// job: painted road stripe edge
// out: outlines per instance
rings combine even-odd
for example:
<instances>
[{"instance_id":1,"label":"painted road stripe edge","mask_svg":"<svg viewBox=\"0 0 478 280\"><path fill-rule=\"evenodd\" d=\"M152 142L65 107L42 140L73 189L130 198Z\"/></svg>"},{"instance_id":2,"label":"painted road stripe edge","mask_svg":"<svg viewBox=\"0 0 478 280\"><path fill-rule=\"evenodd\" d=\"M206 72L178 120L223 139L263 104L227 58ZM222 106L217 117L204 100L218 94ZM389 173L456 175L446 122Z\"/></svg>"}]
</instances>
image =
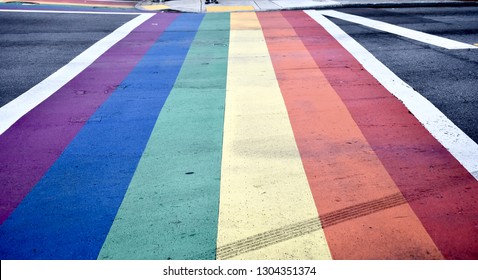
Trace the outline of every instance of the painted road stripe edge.
<instances>
[{"instance_id":1,"label":"painted road stripe edge","mask_svg":"<svg viewBox=\"0 0 478 280\"><path fill-rule=\"evenodd\" d=\"M255 12L231 13L231 21L224 124L219 215L216 259L331 259L331 257L323 231L319 226L320 222L295 140L283 99L264 37L261 25ZM299 248L309 248L304 251Z\"/></svg>"},{"instance_id":2,"label":"painted road stripe edge","mask_svg":"<svg viewBox=\"0 0 478 280\"><path fill-rule=\"evenodd\" d=\"M219 194L224 110L229 33L229 13L205 15L201 23L172 89L160 113L137 168L98 258L103 259L214 259L216 252L217 223L219 202Z\"/></svg>"},{"instance_id":3,"label":"painted road stripe edge","mask_svg":"<svg viewBox=\"0 0 478 280\"><path fill-rule=\"evenodd\" d=\"M194 31L200 18L183 14L176 18L178 14L155 14L155 18L167 23L167 27L141 60L105 103L100 106L90 120L101 119L101 122L91 121L87 122L53 165L0 228L0 255L7 255L15 259L37 258L44 259L96 259L139 162L154 125L175 81L195 32L182 33L183 27ZM141 79L150 80L159 75L163 78L156 83L133 83ZM141 33L158 32L155 25L146 24L147 29ZM175 57L174 61L167 61L161 58L170 56ZM176 20L172 22L164 20L165 16ZM66 166L68 174L62 173ZM18 227L23 230L17 232Z\"/></svg>"},{"instance_id":4,"label":"painted road stripe edge","mask_svg":"<svg viewBox=\"0 0 478 280\"><path fill-rule=\"evenodd\" d=\"M361 63L367 71L375 77L386 89L403 102L410 111L439 142L458 160L473 177L478 180L478 148L478 144L475 142L451 121L438 109L418 92L414 90L377 59L361 45L336 25L324 16L321 11L303 11L317 22L323 26L337 41Z\"/></svg>"},{"instance_id":5,"label":"painted road stripe edge","mask_svg":"<svg viewBox=\"0 0 478 280\"><path fill-rule=\"evenodd\" d=\"M281 19L270 14L261 16L265 35L281 89L304 167L329 247L334 259L385 259L390 257L397 259L411 257L439 259L443 257L415 214L407 203L402 194L359 126L335 87L336 83L328 79L326 67L316 60L318 53L327 53L326 46L335 49L340 48L342 54L337 53L342 65L349 65L352 67L341 69L341 75L346 81L357 74L348 60L355 60L334 38L301 11L279 13ZM311 30L320 39L321 45L314 43L313 50L307 40L312 37L301 33L303 29ZM359 96L362 88L347 88L355 96ZM359 79L369 84L373 78L370 74L368 80ZM283 38L288 37L287 49L285 49ZM297 94L297 84L301 85L301 94ZM401 103L389 94L390 98L403 107ZM297 32L293 26L301 26ZM388 198L395 202L387 204ZM371 109L373 103L366 102ZM400 215L403 219L395 219Z\"/></svg>"},{"instance_id":6,"label":"painted road stripe edge","mask_svg":"<svg viewBox=\"0 0 478 280\"><path fill-rule=\"evenodd\" d=\"M142 14L126 23L87 49L67 64L41 82L13 100L0 108L0 136L11 126L23 116L41 103L62 87L85 69L109 49L119 41L126 37L129 33L154 15L154 13L149 14Z\"/></svg>"},{"instance_id":7,"label":"painted road stripe edge","mask_svg":"<svg viewBox=\"0 0 478 280\"><path fill-rule=\"evenodd\" d=\"M477 46L472 45L445 38L406 28L384 22L350 14L345 13L332 10L323 10L325 11L314 12L314 14L320 14L332 17L351 22L386 32L401 36L418 41L429 44L448 49L473 49L478 48Z\"/></svg>"}]
</instances>

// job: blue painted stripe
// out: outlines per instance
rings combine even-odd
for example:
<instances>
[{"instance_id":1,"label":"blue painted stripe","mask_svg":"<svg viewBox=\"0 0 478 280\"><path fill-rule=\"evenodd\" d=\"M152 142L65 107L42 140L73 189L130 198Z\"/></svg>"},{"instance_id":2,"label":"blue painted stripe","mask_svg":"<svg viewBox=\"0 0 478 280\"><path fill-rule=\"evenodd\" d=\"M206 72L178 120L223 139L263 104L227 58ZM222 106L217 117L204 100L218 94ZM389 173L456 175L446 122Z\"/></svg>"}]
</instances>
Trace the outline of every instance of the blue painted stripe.
<instances>
[{"instance_id":1,"label":"blue painted stripe","mask_svg":"<svg viewBox=\"0 0 478 280\"><path fill-rule=\"evenodd\" d=\"M160 115L120 208L99 256L100 259L215 259L216 252L223 130L227 73L230 18L230 13L208 13L201 24L169 97Z\"/></svg>"},{"instance_id":2,"label":"blue painted stripe","mask_svg":"<svg viewBox=\"0 0 478 280\"><path fill-rule=\"evenodd\" d=\"M161 109L174 84L203 16L198 14L182 14L170 25L137 66L110 97L89 120L77 136L38 184L0 228L0 259L96 259L112 223L139 161Z\"/></svg>"}]
</instances>

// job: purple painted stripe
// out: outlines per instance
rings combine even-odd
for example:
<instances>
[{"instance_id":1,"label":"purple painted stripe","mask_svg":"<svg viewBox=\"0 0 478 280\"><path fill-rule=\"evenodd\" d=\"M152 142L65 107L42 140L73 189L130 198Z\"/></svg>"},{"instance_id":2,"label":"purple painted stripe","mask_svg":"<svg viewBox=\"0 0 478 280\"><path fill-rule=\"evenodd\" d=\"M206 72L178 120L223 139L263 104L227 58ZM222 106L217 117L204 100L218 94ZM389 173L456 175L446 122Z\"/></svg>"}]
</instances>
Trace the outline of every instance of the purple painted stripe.
<instances>
[{"instance_id":1,"label":"purple painted stripe","mask_svg":"<svg viewBox=\"0 0 478 280\"><path fill-rule=\"evenodd\" d=\"M46 172L76 135L91 116L111 94L118 85L123 81L166 28L177 16L176 14L157 14L137 28L122 40L112 47L86 69L49 98L25 115L4 133L0 137L0 223L3 223Z\"/></svg>"}]
</instances>

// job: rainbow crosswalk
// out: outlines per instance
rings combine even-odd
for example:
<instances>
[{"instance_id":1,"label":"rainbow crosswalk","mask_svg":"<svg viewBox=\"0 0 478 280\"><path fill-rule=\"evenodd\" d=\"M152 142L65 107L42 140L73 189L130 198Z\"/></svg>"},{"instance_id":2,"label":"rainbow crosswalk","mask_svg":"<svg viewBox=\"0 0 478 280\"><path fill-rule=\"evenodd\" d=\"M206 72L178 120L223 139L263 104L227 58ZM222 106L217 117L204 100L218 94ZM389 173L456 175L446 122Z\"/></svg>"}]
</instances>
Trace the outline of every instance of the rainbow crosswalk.
<instances>
[{"instance_id":1,"label":"rainbow crosswalk","mask_svg":"<svg viewBox=\"0 0 478 280\"><path fill-rule=\"evenodd\" d=\"M419 122L406 108L371 75L319 24L303 11L194 14L160 13L145 21L42 103L27 113L0 136L0 219L0 259L478 259L478 182Z\"/></svg>"}]
</instances>

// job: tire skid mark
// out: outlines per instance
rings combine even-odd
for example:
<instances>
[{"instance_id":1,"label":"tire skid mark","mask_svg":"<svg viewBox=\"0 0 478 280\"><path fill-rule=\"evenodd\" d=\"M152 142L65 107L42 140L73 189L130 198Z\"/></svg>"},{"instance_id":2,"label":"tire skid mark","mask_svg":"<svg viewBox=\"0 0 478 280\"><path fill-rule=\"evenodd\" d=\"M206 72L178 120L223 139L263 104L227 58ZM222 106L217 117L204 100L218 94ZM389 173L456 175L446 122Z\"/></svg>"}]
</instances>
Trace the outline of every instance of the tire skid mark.
<instances>
[{"instance_id":1,"label":"tire skid mark","mask_svg":"<svg viewBox=\"0 0 478 280\"><path fill-rule=\"evenodd\" d=\"M229 259L245 253L263 248L316 231L342 223L351 220L366 216L413 201L433 195L436 193L431 190L417 192L408 196L407 201L400 192L378 199L348 207L321 215L320 219L314 218L309 219L283 227L258 234L237 241L217 248L216 259Z\"/></svg>"}]
</instances>

